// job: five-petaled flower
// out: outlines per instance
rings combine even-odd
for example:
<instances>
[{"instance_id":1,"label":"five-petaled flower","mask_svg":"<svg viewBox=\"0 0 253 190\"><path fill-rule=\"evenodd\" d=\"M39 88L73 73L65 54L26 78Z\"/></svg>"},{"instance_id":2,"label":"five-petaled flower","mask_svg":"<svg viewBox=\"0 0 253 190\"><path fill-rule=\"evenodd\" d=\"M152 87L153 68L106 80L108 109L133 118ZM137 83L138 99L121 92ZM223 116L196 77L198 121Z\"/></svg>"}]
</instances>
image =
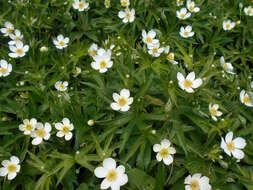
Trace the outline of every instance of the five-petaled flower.
<instances>
[{"instance_id":1,"label":"five-petaled flower","mask_svg":"<svg viewBox=\"0 0 253 190\"><path fill-rule=\"evenodd\" d=\"M23 120L23 124L20 124L19 126L19 130L24 132L25 135L31 135L31 134L34 130L36 126L37 122L38 121L34 118L30 119L29 121L29 119L25 119Z\"/></svg>"},{"instance_id":2,"label":"five-petaled flower","mask_svg":"<svg viewBox=\"0 0 253 190\"><path fill-rule=\"evenodd\" d=\"M35 126L35 130L31 132L31 137L35 139L32 140L32 144L35 145L37 145L43 142L43 140L49 140L50 136L51 136L50 131L51 133L51 125L49 123L45 123L45 125L42 124L44 123L37 122Z\"/></svg>"},{"instance_id":3,"label":"five-petaled flower","mask_svg":"<svg viewBox=\"0 0 253 190\"><path fill-rule=\"evenodd\" d=\"M7 61L2 59L1 61L0 59L0 77L5 77L9 75L12 70L12 65L7 62Z\"/></svg>"},{"instance_id":4,"label":"five-petaled flower","mask_svg":"<svg viewBox=\"0 0 253 190\"><path fill-rule=\"evenodd\" d=\"M66 81L57 81L55 84L55 88L59 91L63 92L67 90L68 86L68 82Z\"/></svg>"},{"instance_id":5,"label":"five-petaled flower","mask_svg":"<svg viewBox=\"0 0 253 190\"><path fill-rule=\"evenodd\" d=\"M11 51L12 52L8 54L11 58L15 58L24 57L26 54L27 51L28 53L29 47L28 45L22 45L24 44L20 41L17 41L14 45L10 45L9 48Z\"/></svg>"},{"instance_id":6,"label":"five-petaled flower","mask_svg":"<svg viewBox=\"0 0 253 190\"><path fill-rule=\"evenodd\" d=\"M134 21L135 17L135 10L133 9L129 10L131 9L127 8L123 11L121 11L118 13L118 17L122 19L123 21L123 23L129 23L127 22L132 23Z\"/></svg>"},{"instance_id":7,"label":"five-petaled flower","mask_svg":"<svg viewBox=\"0 0 253 190\"><path fill-rule=\"evenodd\" d=\"M119 110L123 112L125 112L129 110L130 108L130 106L133 102L133 97L130 97L130 91L127 89L122 89L120 92L120 94L116 93L113 93L113 98L115 102L111 103L111 107L112 109L117 111Z\"/></svg>"},{"instance_id":8,"label":"five-petaled flower","mask_svg":"<svg viewBox=\"0 0 253 190\"><path fill-rule=\"evenodd\" d=\"M105 49L101 48L97 51L97 53L94 57L93 55L93 60L95 60L91 63L91 67L96 70L97 70L101 73L103 73L107 72L108 69L112 67L113 63L113 61L111 61L111 50L107 50L107 52Z\"/></svg>"},{"instance_id":9,"label":"five-petaled flower","mask_svg":"<svg viewBox=\"0 0 253 190\"><path fill-rule=\"evenodd\" d=\"M73 135L71 131L75 128L74 127L72 123L69 122L71 121L67 118L63 118L62 122L61 123L57 123L56 122L55 127L58 131L56 135L56 136L61 138L62 137L66 138L64 139L68 141L72 138Z\"/></svg>"},{"instance_id":10,"label":"five-petaled flower","mask_svg":"<svg viewBox=\"0 0 253 190\"><path fill-rule=\"evenodd\" d=\"M197 174L187 176L184 181L185 186L185 190L211 190L212 188L210 184L209 183L209 178L205 176L203 176L199 173L195 173Z\"/></svg>"},{"instance_id":11,"label":"five-petaled flower","mask_svg":"<svg viewBox=\"0 0 253 190\"><path fill-rule=\"evenodd\" d=\"M4 23L4 28L1 28L0 30L4 35L5 36L10 36L10 34L12 34L14 30L14 28L13 24L7 21Z\"/></svg>"},{"instance_id":12,"label":"five-petaled flower","mask_svg":"<svg viewBox=\"0 0 253 190\"><path fill-rule=\"evenodd\" d=\"M222 25L224 30L227 31L231 30L235 27L236 23L228 19L228 20L223 21Z\"/></svg>"},{"instance_id":13,"label":"five-petaled flower","mask_svg":"<svg viewBox=\"0 0 253 190\"><path fill-rule=\"evenodd\" d=\"M180 30L179 34L184 38L189 38L193 36L194 36L195 33L192 31L192 26L189 25L185 27L182 26L180 29Z\"/></svg>"},{"instance_id":14,"label":"five-petaled flower","mask_svg":"<svg viewBox=\"0 0 253 190\"><path fill-rule=\"evenodd\" d=\"M253 94L252 93L248 93L244 90L243 89L240 93L240 99L241 103L242 103L247 106L249 107L253 107L253 102L252 98Z\"/></svg>"},{"instance_id":15,"label":"five-petaled flower","mask_svg":"<svg viewBox=\"0 0 253 190\"><path fill-rule=\"evenodd\" d=\"M56 47L56 48L61 49L63 49L67 47L69 42L69 38L68 37L64 37L64 36L60 34L61 35L58 35L56 39L53 39L53 42Z\"/></svg>"},{"instance_id":16,"label":"five-petaled flower","mask_svg":"<svg viewBox=\"0 0 253 190\"><path fill-rule=\"evenodd\" d=\"M12 156L11 155L10 160L3 160L1 164L2 164L3 167L0 168L0 176L3 176L1 177L7 176L7 179L10 180L14 179L19 171L20 171L20 164L19 166L20 161L18 157L14 156Z\"/></svg>"},{"instance_id":17,"label":"five-petaled flower","mask_svg":"<svg viewBox=\"0 0 253 190\"><path fill-rule=\"evenodd\" d=\"M219 105L217 104L209 104L209 111L211 116L214 121L217 121L217 117L220 117L222 114L222 112L217 109L219 109Z\"/></svg>"},{"instance_id":18,"label":"five-petaled flower","mask_svg":"<svg viewBox=\"0 0 253 190\"><path fill-rule=\"evenodd\" d=\"M189 73L185 79L184 75L182 73L178 72L177 75L178 83L181 89L182 89L189 93L193 93L195 91L192 89L195 89L201 86L202 84L203 83L201 78L199 78L195 79L195 73L193 72Z\"/></svg>"},{"instance_id":19,"label":"five-petaled flower","mask_svg":"<svg viewBox=\"0 0 253 190\"><path fill-rule=\"evenodd\" d=\"M87 0L74 0L73 5L72 3L73 8L79 11L80 12L85 11L83 10L88 10L89 8L89 3L85 1Z\"/></svg>"}]
</instances>

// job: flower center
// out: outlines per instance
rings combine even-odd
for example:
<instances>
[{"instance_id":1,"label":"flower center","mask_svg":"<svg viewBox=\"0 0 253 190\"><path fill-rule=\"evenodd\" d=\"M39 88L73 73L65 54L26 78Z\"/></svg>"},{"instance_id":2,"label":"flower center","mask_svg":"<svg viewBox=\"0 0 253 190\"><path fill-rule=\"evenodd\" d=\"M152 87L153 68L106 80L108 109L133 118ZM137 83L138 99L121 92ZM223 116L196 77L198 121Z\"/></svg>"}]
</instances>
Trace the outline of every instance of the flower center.
<instances>
[{"instance_id":1,"label":"flower center","mask_svg":"<svg viewBox=\"0 0 253 190\"><path fill-rule=\"evenodd\" d=\"M210 110L210 112L212 116L216 116L217 115L217 111L213 106Z\"/></svg>"},{"instance_id":2,"label":"flower center","mask_svg":"<svg viewBox=\"0 0 253 190\"><path fill-rule=\"evenodd\" d=\"M182 18L184 18L185 14L186 13L181 13L180 16Z\"/></svg>"},{"instance_id":3,"label":"flower center","mask_svg":"<svg viewBox=\"0 0 253 190\"><path fill-rule=\"evenodd\" d=\"M117 179L117 175L116 171L112 169L113 170L110 170L107 174L106 179L111 182L116 180Z\"/></svg>"},{"instance_id":4,"label":"flower center","mask_svg":"<svg viewBox=\"0 0 253 190\"><path fill-rule=\"evenodd\" d=\"M96 51L94 50L90 50L89 55L90 53L91 58L92 57L96 55Z\"/></svg>"},{"instance_id":5,"label":"flower center","mask_svg":"<svg viewBox=\"0 0 253 190\"><path fill-rule=\"evenodd\" d=\"M3 68L3 66L0 70L0 71L2 74L6 74L8 71L8 69L7 68Z\"/></svg>"},{"instance_id":6,"label":"flower center","mask_svg":"<svg viewBox=\"0 0 253 190\"><path fill-rule=\"evenodd\" d=\"M251 103L251 100L249 96L247 95L245 95L243 99L243 102L246 103Z\"/></svg>"},{"instance_id":7,"label":"flower center","mask_svg":"<svg viewBox=\"0 0 253 190\"><path fill-rule=\"evenodd\" d=\"M69 129L68 126L63 126L62 131L65 135L66 134L69 133Z\"/></svg>"},{"instance_id":8,"label":"flower center","mask_svg":"<svg viewBox=\"0 0 253 190\"><path fill-rule=\"evenodd\" d=\"M227 30L228 29L230 29L230 24L228 22L226 25Z\"/></svg>"},{"instance_id":9,"label":"flower center","mask_svg":"<svg viewBox=\"0 0 253 190\"><path fill-rule=\"evenodd\" d=\"M194 11L194 7L195 7L194 3L191 3L189 7L189 9L192 13Z\"/></svg>"},{"instance_id":10,"label":"flower center","mask_svg":"<svg viewBox=\"0 0 253 190\"><path fill-rule=\"evenodd\" d=\"M17 36L15 36L14 40L15 42L20 41L20 38Z\"/></svg>"},{"instance_id":11,"label":"flower center","mask_svg":"<svg viewBox=\"0 0 253 190\"><path fill-rule=\"evenodd\" d=\"M233 141L232 141L228 143L227 144L227 149L230 151L234 151L235 150L235 146Z\"/></svg>"},{"instance_id":12,"label":"flower center","mask_svg":"<svg viewBox=\"0 0 253 190\"><path fill-rule=\"evenodd\" d=\"M45 130L43 129L37 129L36 131L36 135L39 137L43 138L46 134Z\"/></svg>"},{"instance_id":13,"label":"flower center","mask_svg":"<svg viewBox=\"0 0 253 190\"><path fill-rule=\"evenodd\" d=\"M153 54L159 53L158 52L158 48L153 48L152 50Z\"/></svg>"},{"instance_id":14,"label":"flower center","mask_svg":"<svg viewBox=\"0 0 253 190\"><path fill-rule=\"evenodd\" d=\"M64 41L60 41L59 44L60 46L64 46L65 44L65 42Z\"/></svg>"},{"instance_id":15,"label":"flower center","mask_svg":"<svg viewBox=\"0 0 253 190\"><path fill-rule=\"evenodd\" d=\"M18 55L22 55L24 53L23 49L19 48L18 49L17 47L16 52Z\"/></svg>"},{"instance_id":16,"label":"flower center","mask_svg":"<svg viewBox=\"0 0 253 190\"><path fill-rule=\"evenodd\" d=\"M189 32L185 31L184 32L184 36L186 36L186 38L189 34Z\"/></svg>"},{"instance_id":17,"label":"flower center","mask_svg":"<svg viewBox=\"0 0 253 190\"><path fill-rule=\"evenodd\" d=\"M100 62L100 68L102 69L106 68L107 65L106 60L105 62L104 60Z\"/></svg>"},{"instance_id":18,"label":"flower center","mask_svg":"<svg viewBox=\"0 0 253 190\"><path fill-rule=\"evenodd\" d=\"M167 57L167 59L171 61L174 60L174 53L169 53Z\"/></svg>"},{"instance_id":19,"label":"flower center","mask_svg":"<svg viewBox=\"0 0 253 190\"><path fill-rule=\"evenodd\" d=\"M32 129L32 125L30 123L25 125L27 126L26 127L25 126L26 130L31 131Z\"/></svg>"},{"instance_id":20,"label":"flower center","mask_svg":"<svg viewBox=\"0 0 253 190\"><path fill-rule=\"evenodd\" d=\"M192 82L191 81L186 79L184 82L184 87L186 88L190 88L192 86Z\"/></svg>"},{"instance_id":21,"label":"flower center","mask_svg":"<svg viewBox=\"0 0 253 190\"><path fill-rule=\"evenodd\" d=\"M8 35L9 34L13 32L13 29L12 28L8 28L7 31Z\"/></svg>"},{"instance_id":22,"label":"flower center","mask_svg":"<svg viewBox=\"0 0 253 190\"><path fill-rule=\"evenodd\" d=\"M16 170L16 165L14 164L9 164L7 169L8 169L9 174L10 173L14 173Z\"/></svg>"},{"instance_id":23,"label":"flower center","mask_svg":"<svg viewBox=\"0 0 253 190\"><path fill-rule=\"evenodd\" d=\"M126 12L126 15L125 16L127 20L129 20L131 16L131 13L130 12Z\"/></svg>"},{"instance_id":24,"label":"flower center","mask_svg":"<svg viewBox=\"0 0 253 190\"><path fill-rule=\"evenodd\" d=\"M125 98L123 97L121 98L119 98L118 103L120 106L124 106L127 102Z\"/></svg>"},{"instance_id":25,"label":"flower center","mask_svg":"<svg viewBox=\"0 0 253 190\"><path fill-rule=\"evenodd\" d=\"M167 158L169 154L169 152L167 148L162 148L159 152L162 158Z\"/></svg>"},{"instance_id":26,"label":"flower center","mask_svg":"<svg viewBox=\"0 0 253 190\"><path fill-rule=\"evenodd\" d=\"M124 8L125 7L128 5L128 1L127 0L123 0L121 4Z\"/></svg>"},{"instance_id":27,"label":"flower center","mask_svg":"<svg viewBox=\"0 0 253 190\"><path fill-rule=\"evenodd\" d=\"M79 8L82 9L84 8L84 3L83 2L79 2Z\"/></svg>"},{"instance_id":28,"label":"flower center","mask_svg":"<svg viewBox=\"0 0 253 190\"><path fill-rule=\"evenodd\" d=\"M192 180L190 183L191 190L199 190L199 182L196 180Z\"/></svg>"},{"instance_id":29,"label":"flower center","mask_svg":"<svg viewBox=\"0 0 253 190\"><path fill-rule=\"evenodd\" d=\"M152 41L152 38L149 36L146 37L146 42L149 43L153 42Z\"/></svg>"}]
</instances>

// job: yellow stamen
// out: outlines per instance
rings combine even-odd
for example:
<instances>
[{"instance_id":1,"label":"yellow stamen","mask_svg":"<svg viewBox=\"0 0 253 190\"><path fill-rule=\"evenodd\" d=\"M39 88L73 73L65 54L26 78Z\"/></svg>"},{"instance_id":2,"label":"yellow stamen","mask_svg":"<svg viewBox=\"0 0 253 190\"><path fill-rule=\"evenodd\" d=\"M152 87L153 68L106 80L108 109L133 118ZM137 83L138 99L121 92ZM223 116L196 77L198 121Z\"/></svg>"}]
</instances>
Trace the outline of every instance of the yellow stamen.
<instances>
[{"instance_id":1,"label":"yellow stamen","mask_svg":"<svg viewBox=\"0 0 253 190\"><path fill-rule=\"evenodd\" d=\"M64 89L65 87L63 83L61 83L59 87L60 89Z\"/></svg>"},{"instance_id":2,"label":"yellow stamen","mask_svg":"<svg viewBox=\"0 0 253 190\"><path fill-rule=\"evenodd\" d=\"M116 180L117 178L117 174L115 170L113 169L109 171L108 172L106 178L107 180L111 182Z\"/></svg>"},{"instance_id":3,"label":"yellow stamen","mask_svg":"<svg viewBox=\"0 0 253 190\"><path fill-rule=\"evenodd\" d=\"M84 3L83 2L79 2L79 9L83 9L84 7Z\"/></svg>"},{"instance_id":4,"label":"yellow stamen","mask_svg":"<svg viewBox=\"0 0 253 190\"><path fill-rule=\"evenodd\" d=\"M125 7L128 5L128 1L127 0L123 0L121 3L122 6Z\"/></svg>"},{"instance_id":5,"label":"yellow stamen","mask_svg":"<svg viewBox=\"0 0 253 190\"><path fill-rule=\"evenodd\" d=\"M46 134L45 130L43 129L37 129L35 132L37 136L43 138Z\"/></svg>"},{"instance_id":6,"label":"yellow stamen","mask_svg":"<svg viewBox=\"0 0 253 190\"><path fill-rule=\"evenodd\" d=\"M153 55L154 54L158 53L158 48L153 48L152 51Z\"/></svg>"},{"instance_id":7,"label":"yellow stamen","mask_svg":"<svg viewBox=\"0 0 253 190\"><path fill-rule=\"evenodd\" d=\"M16 170L16 165L11 163L11 164L8 165L8 169L7 167L9 173L14 173Z\"/></svg>"},{"instance_id":8,"label":"yellow stamen","mask_svg":"<svg viewBox=\"0 0 253 190\"><path fill-rule=\"evenodd\" d=\"M59 44L60 46L64 46L65 44L65 42L64 41L60 41Z\"/></svg>"},{"instance_id":9,"label":"yellow stamen","mask_svg":"<svg viewBox=\"0 0 253 190\"><path fill-rule=\"evenodd\" d=\"M185 31L184 32L184 36L186 36L186 38L189 34L189 32Z\"/></svg>"},{"instance_id":10,"label":"yellow stamen","mask_svg":"<svg viewBox=\"0 0 253 190\"><path fill-rule=\"evenodd\" d=\"M227 30L228 29L230 29L230 24L228 22L226 25Z\"/></svg>"},{"instance_id":11,"label":"yellow stamen","mask_svg":"<svg viewBox=\"0 0 253 190\"><path fill-rule=\"evenodd\" d=\"M19 48L16 49L16 54L21 55L24 53L23 49Z\"/></svg>"},{"instance_id":12,"label":"yellow stamen","mask_svg":"<svg viewBox=\"0 0 253 190\"><path fill-rule=\"evenodd\" d=\"M152 38L149 36L146 37L146 42L149 43L153 42L152 41Z\"/></svg>"},{"instance_id":13,"label":"yellow stamen","mask_svg":"<svg viewBox=\"0 0 253 190\"><path fill-rule=\"evenodd\" d=\"M191 81L186 79L184 82L184 86L185 88L189 88L192 87L192 82Z\"/></svg>"},{"instance_id":14,"label":"yellow stamen","mask_svg":"<svg viewBox=\"0 0 253 190\"><path fill-rule=\"evenodd\" d=\"M169 154L169 152L167 148L162 148L159 152L162 158L167 158Z\"/></svg>"},{"instance_id":15,"label":"yellow stamen","mask_svg":"<svg viewBox=\"0 0 253 190\"><path fill-rule=\"evenodd\" d=\"M125 18L128 20L130 20L131 14L129 11L127 12L126 13Z\"/></svg>"},{"instance_id":16,"label":"yellow stamen","mask_svg":"<svg viewBox=\"0 0 253 190\"><path fill-rule=\"evenodd\" d=\"M170 53L167 55L167 59L171 61L175 60L174 59L174 53Z\"/></svg>"},{"instance_id":17,"label":"yellow stamen","mask_svg":"<svg viewBox=\"0 0 253 190\"><path fill-rule=\"evenodd\" d=\"M127 102L127 100L123 97L118 99L118 103L120 106L124 106Z\"/></svg>"},{"instance_id":18,"label":"yellow stamen","mask_svg":"<svg viewBox=\"0 0 253 190\"><path fill-rule=\"evenodd\" d=\"M100 68L102 69L106 68L107 65L106 60L105 62L104 60L100 62Z\"/></svg>"},{"instance_id":19,"label":"yellow stamen","mask_svg":"<svg viewBox=\"0 0 253 190\"><path fill-rule=\"evenodd\" d=\"M96 51L94 50L90 50L89 53L90 56L92 57L96 55Z\"/></svg>"},{"instance_id":20,"label":"yellow stamen","mask_svg":"<svg viewBox=\"0 0 253 190\"><path fill-rule=\"evenodd\" d=\"M184 18L185 14L186 13L181 13L180 16L182 18Z\"/></svg>"},{"instance_id":21,"label":"yellow stamen","mask_svg":"<svg viewBox=\"0 0 253 190\"><path fill-rule=\"evenodd\" d=\"M227 149L230 151L234 151L235 150L235 146L233 141L232 141L228 143L227 144Z\"/></svg>"},{"instance_id":22,"label":"yellow stamen","mask_svg":"<svg viewBox=\"0 0 253 190\"><path fill-rule=\"evenodd\" d=\"M243 99L243 102L247 104L251 103L251 101L250 97L246 94Z\"/></svg>"},{"instance_id":23,"label":"yellow stamen","mask_svg":"<svg viewBox=\"0 0 253 190\"><path fill-rule=\"evenodd\" d=\"M63 126L62 131L65 135L66 134L69 133L69 129L68 126Z\"/></svg>"},{"instance_id":24,"label":"yellow stamen","mask_svg":"<svg viewBox=\"0 0 253 190\"><path fill-rule=\"evenodd\" d=\"M212 106L210 110L209 110L211 115L214 116L218 115L217 114L217 110L213 107Z\"/></svg>"},{"instance_id":25,"label":"yellow stamen","mask_svg":"<svg viewBox=\"0 0 253 190\"><path fill-rule=\"evenodd\" d=\"M8 35L9 33L10 35L13 31L13 29L9 28L7 30Z\"/></svg>"},{"instance_id":26,"label":"yellow stamen","mask_svg":"<svg viewBox=\"0 0 253 190\"><path fill-rule=\"evenodd\" d=\"M28 124L26 124L25 128L26 130L31 131L32 130L32 126L29 122Z\"/></svg>"},{"instance_id":27,"label":"yellow stamen","mask_svg":"<svg viewBox=\"0 0 253 190\"><path fill-rule=\"evenodd\" d=\"M199 190L200 186L198 181L196 180L192 180L190 183L191 190Z\"/></svg>"},{"instance_id":28,"label":"yellow stamen","mask_svg":"<svg viewBox=\"0 0 253 190\"><path fill-rule=\"evenodd\" d=\"M7 68L2 68L4 67L0 68L0 72L3 74L5 74L9 71L8 70Z\"/></svg>"}]
</instances>

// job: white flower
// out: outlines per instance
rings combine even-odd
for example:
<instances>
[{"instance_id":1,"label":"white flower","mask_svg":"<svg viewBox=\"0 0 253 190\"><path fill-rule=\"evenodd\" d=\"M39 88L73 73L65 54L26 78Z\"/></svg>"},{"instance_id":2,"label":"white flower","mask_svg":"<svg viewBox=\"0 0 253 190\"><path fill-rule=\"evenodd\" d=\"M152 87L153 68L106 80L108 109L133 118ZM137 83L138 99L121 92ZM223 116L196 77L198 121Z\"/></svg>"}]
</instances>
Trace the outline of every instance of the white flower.
<instances>
[{"instance_id":1,"label":"white flower","mask_svg":"<svg viewBox=\"0 0 253 190\"><path fill-rule=\"evenodd\" d=\"M211 190L212 188L210 184L209 183L209 178L205 176L200 176L202 175L198 173L196 174L192 175L194 176L188 175L190 176L186 177L184 182L185 186L185 190Z\"/></svg>"},{"instance_id":2,"label":"white flower","mask_svg":"<svg viewBox=\"0 0 253 190\"><path fill-rule=\"evenodd\" d=\"M184 2L183 0L176 0L177 6L181 6L185 3Z\"/></svg>"},{"instance_id":3,"label":"white flower","mask_svg":"<svg viewBox=\"0 0 253 190\"><path fill-rule=\"evenodd\" d=\"M176 152L175 148L174 148L170 146L171 144L169 140L165 139L164 138L161 142L161 144L154 144L153 147L153 151L157 153L156 158L158 162L159 160L159 162L163 160L164 164L169 165L173 162L173 158L172 155L176 153Z\"/></svg>"},{"instance_id":4,"label":"white flower","mask_svg":"<svg viewBox=\"0 0 253 190\"><path fill-rule=\"evenodd\" d=\"M231 156L231 155L237 159L240 160L244 158L244 152L240 149L244 149L246 145L246 142L244 138L238 137L233 140L233 132L229 132L225 137L225 141L222 137L221 147L227 155Z\"/></svg>"},{"instance_id":5,"label":"white flower","mask_svg":"<svg viewBox=\"0 0 253 190\"><path fill-rule=\"evenodd\" d=\"M121 6L126 7L128 7L130 5L130 1L128 0L120 0L121 4Z\"/></svg>"},{"instance_id":6,"label":"white flower","mask_svg":"<svg viewBox=\"0 0 253 190\"><path fill-rule=\"evenodd\" d=\"M69 38L67 36L66 39L63 35L59 34L61 35L58 35L56 39L53 39L53 42L56 47L56 48L61 49L63 49L67 47L69 42Z\"/></svg>"},{"instance_id":7,"label":"white flower","mask_svg":"<svg viewBox=\"0 0 253 190\"><path fill-rule=\"evenodd\" d=\"M93 57L97 54L98 46L98 45L94 43L89 47L88 52L91 57Z\"/></svg>"},{"instance_id":8,"label":"white flower","mask_svg":"<svg viewBox=\"0 0 253 190\"><path fill-rule=\"evenodd\" d=\"M145 30L142 30L142 39L145 44L149 45L159 43L159 40L155 39L156 35L156 32L154 30L150 30L147 34Z\"/></svg>"},{"instance_id":9,"label":"white flower","mask_svg":"<svg viewBox=\"0 0 253 190\"><path fill-rule=\"evenodd\" d=\"M1 28L0 31L5 35L3 36L8 36L13 33L14 29L14 28L13 24L7 21L6 23L5 21L4 28Z\"/></svg>"},{"instance_id":10,"label":"white flower","mask_svg":"<svg viewBox=\"0 0 253 190\"><path fill-rule=\"evenodd\" d=\"M10 159L11 160L3 160L2 163L1 163L3 167L0 168L0 176L5 177L3 176L7 176L7 179L10 180L14 179L19 171L20 171L20 167L19 162L20 164L19 158L15 156L11 156Z\"/></svg>"},{"instance_id":11,"label":"white flower","mask_svg":"<svg viewBox=\"0 0 253 190\"><path fill-rule=\"evenodd\" d=\"M66 139L67 141L71 139L73 135L71 131L75 128L74 127L72 123L69 122L71 121L67 118L63 118L62 123L57 123L56 122L55 127L58 131L56 135L58 137L65 137L65 141Z\"/></svg>"},{"instance_id":12,"label":"white flower","mask_svg":"<svg viewBox=\"0 0 253 190\"><path fill-rule=\"evenodd\" d=\"M195 73L193 72L189 73L185 79L184 75L182 73L178 72L177 75L178 83L181 89L182 89L189 93L193 93L195 91L192 89L195 89L201 86L202 84L202 80L201 78L195 79Z\"/></svg>"},{"instance_id":13,"label":"white flower","mask_svg":"<svg viewBox=\"0 0 253 190\"><path fill-rule=\"evenodd\" d=\"M97 52L97 54L93 57L94 61L91 63L91 67L96 70L99 70L100 73L105 73L108 69L112 67L113 63L111 60L111 50L107 50L107 51L104 49L100 48Z\"/></svg>"},{"instance_id":14,"label":"white flower","mask_svg":"<svg viewBox=\"0 0 253 190\"><path fill-rule=\"evenodd\" d=\"M115 102L111 103L111 107L112 109L117 111L119 110L123 112L125 112L129 110L130 108L130 106L133 102L133 97L130 97L130 91L127 89L122 89L120 92L120 94L116 93L113 93L113 98Z\"/></svg>"},{"instance_id":15,"label":"white flower","mask_svg":"<svg viewBox=\"0 0 253 190\"><path fill-rule=\"evenodd\" d=\"M177 18L182 19L180 20L184 20L190 17L191 15L191 13L186 11L188 10L186 8L182 8L178 11L176 11Z\"/></svg>"},{"instance_id":16,"label":"white flower","mask_svg":"<svg viewBox=\"0 0 253 190\"><path fill-rule=\"evenodd\" d=\"M149 48L148 53L154 57L159 57L162 52L163 54L164 48L160 47L160 43L154 43L156 44L152 44L148 45L148 50Z\"/></svg>"},{"instance_id":17,"label":"white flower","mask_svg":"<svg viewBox=\"0 0 253 190\"><path fill-rule=\"evenodd\" d=\"M43 138L44 140L48 140L50 138L51 126L49 123L45 123L45 125L41 124L43 123L38 122L35 126L35 130L33 132L32 130L31 137L35 138L32 140L32 144L35 145L37 145L43 142Z\"/></svg>"},{"instance_id":18,"label":"white flower","mask_svg":"<svg viewBox=\"0 0 253 190\"><path fill-rule=\"evenodd\" d=\"M214 121L217 121L217 117L220 117L222 114L222 112L217 110L219 109L219 107L219 106L220 105L216 104L211 105L213 104L209 104L209 111L211 116Z\"/></svg>"},{"instance_id":19,"label":"white flower","mask_svg":"<svg viewBox=\"0 0 253 190\"><path fill-rule=\"evenodd\" d=\"M195 6L195 2L190 0L187 0L187 9L191 12L193 13L194 11L195 13L200 11L200 8Z\"/></svg>"},{"instance_id":20,"label":"white flower","mask_svg":"<svg viewBox=\"0 0 253 190\"><path fill-rule=\"evenodd\" d=\"M12 66L10 63L9 65L7 61L2 59L1 61L0 59L0 77L3 77L1 76L5 77L9 75L12 70Z\"/></svg>"},{"instance_id":21,"label":"white flower","mask_svg":"<svg viewBox=\"0 0 253 190\"><path fill-rule=\"evenodd\" d=\"M22 45L24 44L20 41L18 41L14 44L16 45L10 45L9 48L11 51L12 52L8 54L9 56L13 58L17 58L25 56L26 52L29 50L29 46L27 45Z\"/></svg>"},{"instance_id":22,"label":"white flower","mask_svg":"<svg viewBox=\"0 0 253 190\"><path fill-rule=\"evenodd\" d=\"M134 21L135 17L135 10L133 9L129 10L131 9L126 8L125 11L121 11L118 13L118 17L122 19L123 19L123 23L129 23L127 22L132 23Z\"/></svg>"},{"instance_id":23,"label":"white flower","mask_svg":"<svg viewBox=\"0 0 253 190\"><path fill-rule=\"evenodd\" d=\"M220 61L221 65L226 72L230 74L234 74L233 69L233 67L231 63L227 62L225 62L223 55L220 59Z\"/></svg>"},{"instance_id":24,"label":"white flower","mask_svg":"<svg viewBox=\"0 0 253 190\"><path fill-rule=\"evenodd\" d=\"M192 32L192 26L188 25L189 26L184 27L186 28L182 27L180 29L180 34L183 38L187 38L191 37L196 33Z\"/></svg>"},{"instance_id":25,"label":"white flower","mask_svg":"<svg viewBox=\"0 0 253 190\"><path fill-rule=\"evenodd\" d=\"M222 26L223 24L223 28L225 31L232 30L235 26L236 25L234 21L233 23L231 20L225 20L224 22L223 20Z\"/></svg>"},{"instance_id":26,"label":"white flower","mask_svg":"<svg viewBox=\"0 0 253 190\"><path fill-rule=\"evenodd\" d=\"M170 52L170 46L166 46L164 49L164 53L168 54L167 55L167 60L171 63L175 65L179 63L176 61L175 60L175 54L172 52Z\"/></svg>"},{"instance_id":27,"label":"white flower","mask_svg":"<svg viewBox=\"0 0 253 190\"><path fill-rule=\"evenodd\" d=\"M55 83L55 87L57 90L62 92L67 90L68 86L68 82L66 81L58 81Z\"/></svg>"},{"instance_id":28,"label":"white flower","mask_svg":"<svg viewBox=\"0 0 253 190\"><path fill-rule=\"evenodd\" d=\"M253 10L252 6L247 6L249 7L245 7L244 10L245 14L248 16L253 16Z\"/></svg>"},{"instance_id":29,"label":"white flower","mask_svg":"<svg viewBox=\"0 0 253 190\"><path fill-rule=\"evenodd\" d=\"M84 0L74 0L73 4L72 5L74 9L76 9L81 12L85 10L86 8L86 10L89 9L89 3Z\"/></svg>"},{"instance_id":30,"label":"white flower","mask_svg":"<svg viewBox=\"0 0 253 190\"><path fill-rule=\"evenodd\" d=\"M253 107L253 101L250 95L252 94L248 94L245 90L242 90L240 93L240 99L241 103L242 103L249 107Z\"/></svg>"},{"instance_id":31,"label":"white flower","mask_svg":"<svg viewBox=\"0 0 253 190\"><path fill-rule=\"evenodd\" d=\"M33 117L30 121L27 119L23 120L23 124L21 124L19 125L19 129L20 131L24 131L25 136L26 135L30 135L35 128L37 123L37 120L34 118Z\"/></svg>"},{"instance_id":32,"label":"white flower","mask_svg":"<svg viewBox=\"0 0 253 190\"><path fill-rule=\"evenodd\" d=\"M101 189L107 189L111 187L111 190L120 190L120 186L121 186L125 185L128 181L128 177L125 173L125 167L122 165L121 165L117 167L116 164L115 160L111 158L106 158L108 159L104 159L102 167L99 167L95 168L94 173L96 177L100 178L104 178L101 184Z\"/></svg>"},{"instance_id":33,"label":"white flower","mask_svg":"<svg viewBox=\"0 0 253 190\"><path fill-rule=\"evenodd\" d=\"M17 43L15 42L22 41L23 37L23 36L19 30L15 30L14 33L10 34L9 36L11 39L12 40L7 43L10 45L14 45Z\"/></svg>"}]
</instances>

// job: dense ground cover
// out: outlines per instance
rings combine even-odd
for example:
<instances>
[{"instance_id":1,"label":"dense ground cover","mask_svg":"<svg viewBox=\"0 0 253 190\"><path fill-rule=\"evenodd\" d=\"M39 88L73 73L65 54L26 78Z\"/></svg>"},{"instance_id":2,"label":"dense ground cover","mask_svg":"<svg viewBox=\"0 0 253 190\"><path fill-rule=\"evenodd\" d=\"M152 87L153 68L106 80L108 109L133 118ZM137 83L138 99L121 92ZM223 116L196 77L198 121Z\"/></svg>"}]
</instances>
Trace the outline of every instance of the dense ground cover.
<instances>
[{"instance_id":1,"label":"dense ground cover","mask_svg":"<svg viewBox=\"0 0 253 190\"><path fill-rule=\"evenodd\" d=\"M55 189L74 190L116 189L135 190L179 190L183 189L190 190L253 190L253 85L252 81L253 43L253 2L249 0L197 0L193 1L167 0L93 0L88 1L68 0L0 0L0 174L0 189L7 190L21 189L28 190L51 190Z\"/></svg>"}]
</instances>

